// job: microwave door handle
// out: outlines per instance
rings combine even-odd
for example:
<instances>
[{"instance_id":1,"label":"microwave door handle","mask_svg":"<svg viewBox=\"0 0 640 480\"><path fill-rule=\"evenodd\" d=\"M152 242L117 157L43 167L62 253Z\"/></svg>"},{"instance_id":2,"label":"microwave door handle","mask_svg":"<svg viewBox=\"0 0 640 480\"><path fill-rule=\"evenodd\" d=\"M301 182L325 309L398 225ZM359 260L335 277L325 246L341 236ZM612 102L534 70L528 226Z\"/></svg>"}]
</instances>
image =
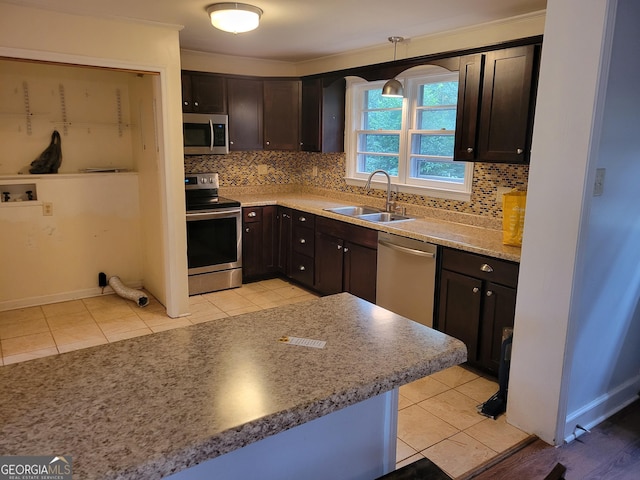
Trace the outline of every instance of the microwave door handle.
<instances>
[{"instance_id":1,"label":"microwave door handle","mask_svg":"<svg viewBox=\"0 0 640 480\"><path fill-rule=\"evenodd\" d=\"M211 119L209 119L210 133L210 151L213 152L214 144L214 130L213 123Z\"/></svg>"}]
</instances>

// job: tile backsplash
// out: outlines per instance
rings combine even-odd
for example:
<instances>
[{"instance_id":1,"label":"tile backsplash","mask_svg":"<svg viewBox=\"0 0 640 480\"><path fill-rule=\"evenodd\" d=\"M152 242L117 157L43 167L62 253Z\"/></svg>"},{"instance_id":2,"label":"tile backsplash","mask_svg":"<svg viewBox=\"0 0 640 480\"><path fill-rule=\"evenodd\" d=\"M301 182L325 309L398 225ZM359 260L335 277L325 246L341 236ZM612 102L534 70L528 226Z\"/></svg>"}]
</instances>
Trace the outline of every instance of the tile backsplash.
<instances>
[{"instance_id":1,"label":"tile backsplash","mask_svg":"<svg viewBox=\"0 0 640 480\"><path fill-rule=\"evenodd\" d=\"M282 191L302 191L330 196L332 192L343 194L356 194L382 198L386 194L381 190L373 190L368 193L361 187L347 185L344 179L345 171L345 153L330 154L277 151L252 151L248 152L233 152L227 155L186 156L185 161L185 169L186 173L210 172L219 172L221 188L230 187L242 187L255 189L253 193L259 193L262 188L271 192L275 189ZM527 186L529 167L525 165L482 163L475 163L471 202L455 201L403 193L397 194L397 201L410 206L426 207L478 216L489 217L497 220L502 218L502 208L496 199L497 187L506 187L526 190ZM318 174L313 176L315 166Z\"/></svg>"}]
</instances>

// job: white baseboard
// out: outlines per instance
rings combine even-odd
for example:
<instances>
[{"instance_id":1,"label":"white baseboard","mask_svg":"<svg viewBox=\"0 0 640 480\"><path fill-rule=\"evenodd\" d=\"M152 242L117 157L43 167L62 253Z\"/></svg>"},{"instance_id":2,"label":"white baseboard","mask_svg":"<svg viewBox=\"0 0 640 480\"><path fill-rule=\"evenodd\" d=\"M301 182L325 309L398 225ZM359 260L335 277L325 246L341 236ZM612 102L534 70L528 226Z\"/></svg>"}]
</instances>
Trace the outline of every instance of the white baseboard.
<instances>
[{"instance_id":1,"label":"white baseboard","mask_svg":"<svg viewBox=\"0 0 640 480\"><path fill-rule=\"evenodd\" d=\"M608 392L567 416L564 429L565 435L565 444L574 440L584 433L624 408L637 399L640 391L640 375L637 375L612 391ZM576 428L577 425L583 428Z\"/></svg>"},{"instance_id":2,"label":"white baseboard","mask_svg":"<svg viewBox=\"0 0 640 480\"><path fill-rule=\"evenodd\" d=\"M63 292L55 294L6 301L0 302L0 312L9 310L50 304L73 300L98 296L104 294L114 294L113 289L107 285L104 289L97 287L69 292ZM128 287L136 289L142 288L142 280L134 283L127 283Z\"/></svg>"}]
</instances>

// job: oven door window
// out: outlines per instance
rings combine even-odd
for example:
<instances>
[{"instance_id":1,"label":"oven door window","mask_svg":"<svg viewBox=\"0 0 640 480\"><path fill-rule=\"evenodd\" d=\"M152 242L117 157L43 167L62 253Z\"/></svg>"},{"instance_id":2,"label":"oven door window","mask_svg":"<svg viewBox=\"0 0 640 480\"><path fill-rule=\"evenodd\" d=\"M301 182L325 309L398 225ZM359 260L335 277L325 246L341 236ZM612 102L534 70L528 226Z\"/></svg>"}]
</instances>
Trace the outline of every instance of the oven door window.
<instances>
[{"instance_id":1,"label":"oven door window","mask_svg":"<svg viewBox=\"0 0 640 480\"><path fill-rule=\"evenodd\" d=\"M198 268L238 262L238 255L237 218L225 218L191 221L187 221L188 268Z\"/></svg>"}]
</instances>

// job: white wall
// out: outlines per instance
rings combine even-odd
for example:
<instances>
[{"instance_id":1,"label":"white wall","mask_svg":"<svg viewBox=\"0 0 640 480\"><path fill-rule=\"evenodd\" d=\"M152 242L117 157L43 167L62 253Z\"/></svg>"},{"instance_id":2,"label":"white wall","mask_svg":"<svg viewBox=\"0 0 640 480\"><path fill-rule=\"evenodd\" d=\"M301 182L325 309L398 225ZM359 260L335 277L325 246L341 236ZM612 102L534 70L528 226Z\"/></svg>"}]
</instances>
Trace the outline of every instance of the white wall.
<instances>
[{"instance_id":1,"label":"white wall","mask_svg":"<svg viewBox=\"0 0 640 480\"><path fill-rule=\"evenodd\" d=\"M602 132L597 150L596 167L606 169L603 195L590 198L590 213L582 235L586 237L580 259L582 267L580 280L576 283L575 314L571 320L568 374L567 418L564 427L564 438L571 438L577 424L589 428L618 410L621 406L636 400L640 387L640 247L640 209L634 207L640 204L640 148L638 144L638 127L640 123L640 90L637 85L640 72L640 28L640 4L634 0L618 0L613 46L603 114Z\"/></svg>"},{"instance_id":2,"label":"white wall","mask_svg":"<svg viewBox=\"0 0 640 480\"><path fill-rule=\"evenodd\" d=\"M599 413L593 407L602 395L607 396L629 381L637 383L638 355L624 338L631 331L631 342L637 337L637 325L632 327L636 316L637 292L627 284L637 278L637 264L628 256L629 263L623 266L618 255L626 243L637 243L637 233L628 220L618 223L636 198L622 181L630 165L627 147L635 138L629 138L618 147L610 131L637 106L637 94L630 97L628 110L618 111L620 97L607 99L607 114L603 114L616 1L594 0L549 0L548 4L534 132L517 304L509 392L508 421L550 443L560 444L573 429L578 418L588 424ZM602 162L612 170L602 199L592 200L595 167ZM623 405L624 399L614 395L608 412ZM632 85L625 81L611 87L624 89L618 94L623 96ZM624 63L636 46L619 51ZM623 282L603 284L604 278L621 278ZM599 142L604 119L605 128L602 151ZM577 415L581 410L593 412L586 416ZM637 16L628 20L630 25L640 20ZM622 187L620 192L611 192L617 187ZM613 232L612 222L618 225Z\"/></svg>"},{"instance_id":3,"label":"white wall","mask_svg":"<svg viewBox=\"0 0 640 480\"><path fill-rule=\"evenodd\" d=\"M164 265L164 278L158 281L164 285L164 291L154 292L165 305L170 316L178 316L188 313L188 298L186 248L186 235L184 227L184 175L181 120L181 89L178 27L172 27L113 20L109 18L92 18L29 8L0 2L0 56L158 72L160 77L155 94L155 109L157 113L156 132L158 140L157 152L160 168L157 172L157 182L153 182L162 194L155 209L142 213L157 216L156 223L158 230L147 236L145 241L154 242L155 251L161 251L162 257L152 259ZM141 186L141 196L146 193Z\"/></svg>"},{"instance_id":4,"label":"white wall","mask_svg":"<svg viewBox=\"0 0 640 480\"><path fill-rule=\"evenodd\" d=\"M99 294L98 273L105 272L109 276L118 275L127 285L140 286L142 278L140 215L138 193L138 175L133 173L117 174L57 175L29 176L25 179L36 184L38 201L0 204L0 300L0 311L32 305L38 305ZM52 203L53 216L43 216L42 201ZM9 180L16 183L23 180Z\"/></svg>"}]
</instances>

